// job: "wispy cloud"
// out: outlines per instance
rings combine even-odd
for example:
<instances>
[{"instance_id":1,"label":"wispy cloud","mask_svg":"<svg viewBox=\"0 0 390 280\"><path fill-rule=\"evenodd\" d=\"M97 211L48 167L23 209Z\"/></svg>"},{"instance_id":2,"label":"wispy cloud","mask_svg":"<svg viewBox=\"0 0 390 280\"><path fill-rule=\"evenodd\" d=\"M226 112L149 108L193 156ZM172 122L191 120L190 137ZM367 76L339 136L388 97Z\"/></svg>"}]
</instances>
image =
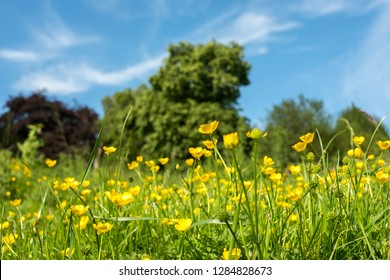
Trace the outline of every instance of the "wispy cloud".
<instances>
[{"instance_id":1,"label":"wispy cloud","mask_svg":"<svg viewBox=\"0 0 390 280\"><path fill-rule=\"evenodd\" d=\"M299 12L311 17L319 17L337 13L350 12L359 14L360 13L364 13L370 11L387 2L389 0L298 0L291 3L290 2L289 9L294 12Z\"/></svg>"},{"instance_id":2,"label":"wispy cloud","mask_svg":"<svg viewBox=\"0 0 390 280\"><path fill-rule=\"evenodd\" d=\"M274 38L275 34L290 30L298 27L299 23L292 21L280 22L270 15L259 12L244 11L240 13L234 12L228 12L202 26L192 33L192 37L199 38L206 40L215 39L221 42L225 43L233 41L243 45L253 45L255 50L251 54L263 54L267 52L266 44Z\"/></svg>"},{"instance_id":3,"label":"wispy cloud","mask_svg":"<svg viewBox=\"0 0 390 280\"><path fill-rule=\"evenodd\" d=\"M388 0L382 7L382 12L373 25L369 33L363 43L353 55L346 67L342 83L342 90L344 98L352 99L358 104L365 107L366 109L381 115L390 115L388 104L390 104L390 66L388 62L390 58L390 3Z\"/></svg>"},{"instance_id":4,"label":"wispy cloud","mask_svg":"<svg viewBox=\"0 0 390 280\"><path fill-rule=\"evenodd\" d=\"M0 58L2 58L8 60L17 62L21 62L36 61L39 57L39 56L36 52L27 50L23 51L24 50L4 49L0 49Z\"/></svg>"},{"instance_id":5,"label":"wispy cloud","mask_svg":"<svg viewBox=\"0 0 390 280\"><path fill-rule=\"evenodd\" d=\"M299 4L294 6L293 9L308 14L312 16L321 16L339 12L345 9L350 5L351 1L341 0L304 0Z\"/></svg>"},{"instance_id":6,"label":"wispy cloud","mask_svg":"<svg viewBox=\"0 0 390 280\"><path fill-rule=\"evenodd\" d=\"M37 72L25 75L13 85L16 90L36 90L45 89L54 94L65 95L85 91L97 85L123 85L137 79L142 79L145 75L158 68L161 64L164 57L165 56L161 55L160 56L146 60L138 64L130 66L120 70L108 72L102 71L87 64L69 65L62 64Z\"/></svg>"}]
</instances>

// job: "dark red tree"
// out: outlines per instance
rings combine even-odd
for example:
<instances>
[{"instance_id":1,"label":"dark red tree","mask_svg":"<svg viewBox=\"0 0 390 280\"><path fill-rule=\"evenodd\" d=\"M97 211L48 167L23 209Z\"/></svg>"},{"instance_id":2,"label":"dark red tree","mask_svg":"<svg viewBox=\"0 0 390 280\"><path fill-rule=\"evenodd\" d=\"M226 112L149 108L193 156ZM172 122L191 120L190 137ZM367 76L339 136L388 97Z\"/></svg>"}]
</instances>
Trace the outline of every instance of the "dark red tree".
<instances>
[{"instance_id":1,"label":"dark red tree","mask_svg":"<svg viewBox=\"0 0 390 280\"><path fill-rule=\"evenodd\" d=\"M5 108L7 108L6 112L0 116L0 147L10 149L16 152L16 143L24 141L28 135L28 124L42 124L43 126L40 137L44 141L44 145L40 150L46 157L57 158L60 153L73 153L81 150L79 148L89 148L93 145L96 138L98 114L88 107L79 106L72 108L67 107L64 103L56 100L50 100L41 92L36 92L27 97L20 95L9 99L6 103Z\"/></svg>"}]
</instances>

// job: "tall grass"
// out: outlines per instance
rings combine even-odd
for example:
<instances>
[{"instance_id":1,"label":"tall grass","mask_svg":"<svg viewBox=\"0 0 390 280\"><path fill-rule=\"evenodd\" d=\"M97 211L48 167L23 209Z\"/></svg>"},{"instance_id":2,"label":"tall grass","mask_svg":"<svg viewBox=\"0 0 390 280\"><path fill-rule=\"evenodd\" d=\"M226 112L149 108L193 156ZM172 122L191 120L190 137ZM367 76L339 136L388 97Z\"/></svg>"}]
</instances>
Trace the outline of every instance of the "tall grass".
<instances>
[{"instance_id":1,"label":"tall grass","mask_svg":"<svg viewBox=\"0 0 390 280\"><path fill-rule=\"evenodd\" d=\"M332 156L327 153L328 143L322 143L319 131L307 133L316 137L301 136L305 149L300 150L302 161L281 170L270 156L258 158L258 144L265 135L253 130L246 135L253 141L253 154L249 160L238 152L239 142L227 143L221 140L212 147L194 147L187 160L172 162L157 153L154 159L144 159L141 154L135 161L128 161L128 154L120 147L106 147L102 158L95 158L104 143L100 142L103 127L87 161L62 158L51 168L41 160L31 166L17 158L12 158L5 150L1 170L3 178L1 192L1 233L2 244L1 259L290 259L390 259L390 215L389 166L386 160L388 150L384 144L381 154L375 155L369 154L373 139L364 151L360 148L361 140L355 138L351 129L351 149ZM320 141L321 151L309 152L312 141ZM213 142L214 137L211 131L204 139ZM220 149L228 149L230 155L223 157ZM98 167L92 167L95 160L100 160ZM334 137L346 137L342 134Z\"/></svg>"}]
</instances>

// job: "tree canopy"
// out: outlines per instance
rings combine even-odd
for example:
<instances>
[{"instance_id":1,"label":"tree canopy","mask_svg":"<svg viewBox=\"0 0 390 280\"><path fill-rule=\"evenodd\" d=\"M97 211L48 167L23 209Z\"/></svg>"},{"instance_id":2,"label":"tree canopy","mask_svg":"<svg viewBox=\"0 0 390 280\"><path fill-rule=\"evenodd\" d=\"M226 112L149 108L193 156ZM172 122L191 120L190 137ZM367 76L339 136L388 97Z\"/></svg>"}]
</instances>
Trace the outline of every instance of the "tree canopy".
<instances>
[{"instance_id":1,"label":"tree canopy","mask_svg":"<svg viewBox=\"0 0 390 280\"><path fill-rule=\"evenodd\" d=\"M205 45L193 45L186 43L180 43L168 47L169 56L156 74L149 78L151 86L143 85L135 90L128 89L117 93L110 97L104 97L103 104L105 115L109 117L111 125L107 127L102 139L107 143L118 144L121 127L128 111L132 108L125 132L124 139L129 140L126 147L134 157L139 153L149 154L153 153L174 158L184 158L188 156L188 150L190 146L201 145L202 136L197 131L198 125L216 120L220 121L221 125L218 130L220 134L249 129L248 121L239 115L239 110L236 106L237 100L240 95L239 86L250 84L248 77L250 66L244 59L242 47L236 44L223 45L214 41ZM111 124L114 119L116 124ZM117 123L119 119L123 121Z\"/></svg>"},{"instance_id":2,"label":"tree canopy","mask_svg":"<svg viewBox=\"0 0 390 280\"><path fill-rule=\"evenodd\" d=\"M85 147L90 147L95 142L97 129L96 123L98 116L92 109L85 107L69 108L59 101L51 101L41 92L36 92L27 97L20 95L9 99L6 103L6 112L0 116L0 133L2 141L1 145L6 148L16 151L17 143L22 142L26 139L29 133L29 125L42 125L40 138L44 141L40 151L47 156L55 158L61 153L71 153L78 149Z\"/></svg>"},{"instance_id":3,"label":"tree canopy","mask_svg":"<svg viewBox=\"0 0 390 280\"><path fill-rule=\"evenodd\" d=\"M321 139L325 144L329 140L332 133L332 128L330 115L325 112L322 101L307 98L300 94L297 100L289 99L282 101L281 104L275 105L272 110L268 112L265 131L269 133L262 145L263 154L264 153L275 158L275 160L283 166L285 166L289 163L300 162L300 156L290 147L299 141L299 137L310 132L316 132L316 128L321 134ZM314 148L319 151L318 141L314 141Z\"/></svg>"},{"instance_id":4,"label":"tree canopy","mask_svg":"<svg viewBox=\"0 0 390 280\"><path fill-rule=\"evenodd\" d=\"M372 116L360 108L353 104L341 112L336 124L334 131L334 133L345 131L342 136L337 138L337 145L339 149L345 151L352 148L353 136L364 136L366 140L361 146L365 151L367 148L370 140L373 135L373 139L370 150L370 152L379 152L379 148L374 144L379 140L385 140L389 138L389 134L384 126L378 126L380 122L378 118ZM374 133L377 127L379 128L374 136Z\"/></svg>"},{"instance_id":5,"label":"tree canopy","mask_svg":"<svg viewBox=\"0 0 390 280\"><path fill-rule=\"evenodd\" d=\"M221 103L224 107L228 107L236 103L240 95L240 86L249 85L249 80L248 76L250 68L250 64L244 60L243 48L234 42L226 45L213 41L207 44L194 45L187 43L182 43L170 45L168 49L169 56L164 62L158 73L152 76L149 81L154 91L158 92L174 102L186 102L189 98L199 102L214 102Z\"/></svg>"}]
</instances>

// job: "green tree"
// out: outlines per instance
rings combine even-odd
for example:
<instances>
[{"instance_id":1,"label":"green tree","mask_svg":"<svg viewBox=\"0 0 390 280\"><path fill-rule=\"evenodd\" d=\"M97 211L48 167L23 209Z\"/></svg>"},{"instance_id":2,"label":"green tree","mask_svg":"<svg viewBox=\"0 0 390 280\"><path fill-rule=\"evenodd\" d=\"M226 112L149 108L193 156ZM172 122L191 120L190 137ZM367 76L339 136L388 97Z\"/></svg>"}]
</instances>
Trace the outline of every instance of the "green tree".
<instances>
[{"instance_id":1,"label":"green tree","mask_svg":"<svg viewBox=\"0 0 390 280\"><path fill-rule=\"evenodd\" d=\"M110 125L106 129L103 141L107 144L118 145L121 127L128 111L132 108L126 127L123 144L125 149L130 152L130 156L134 157L138 154L158 156L167 156L173 158L185 158L189 156L188 148L192 146L201 145L201 139L206 139L197 131L200 124L217 120L221 122L217 132L222 140L222 134L238 131L244 132L249 129L248 121L239 115L239 110L236 106L239 95L240 97L239 86L249 84L248 75L250 66L243 58L243 48L233 43L226 45L214 42L204 45L193 45L186 43L181 43L169 46L169 56L164 62L157 74L150 77L151 89L144 84L135 90L127 89L103 100L104 113L109 116Z\"/></svg>"},{"instance_id":2,"label":"green tree","mask_svg":"<svg viewBox=\"0 0 390 280\"><path fill-rule=\"evenodd\" d=\"M363 150L366 151L369 142L371 138L374 134L374 132L380 122L378 118L372 116L358 107L353 104L348 108L341 112L335 127L334 131L336 133L344 131L341 136L336 138L337 147L345 153L345 152L353 147L353 136L364 136L366 140L362 145ZM371 153L378 153L379 149L375 143L379 140L384 140L389 139L389 134L386 129L383 125L380 125L375 135L372 142L371 147L369 151Z\"/></svg>"},{"instance_id":3,"label":"green tree","mask_svg":"<svg viewBox=\"0 0 390 280\"><path fill-rule=\"evenodd\" d=\"M249 84L248 74L250 69L250 64L244 60L243 48L234 42L226 45L213 41L205 45L194 45L187 43L181 43L169 46L168 50L169 54L163 65L159 70L157 74L152 76L150 80L153 90L162 94L169 99L175 102L184 102L188 99L193 99L199 102L214 102L222 104L225 108L235 105L240 95L239 87L245 85Z\"/></svg>"},{"instance_id":4,"label":"green tree","mask_svg":"<svg viewBox=\"0 0 390 280\"><path fill-rule=\"evenodd\" d=\"M285 167L290 163L295 163L300 161L300 154L293 150L291 146L300 141L299 137L309 132L316 132L316 128L320 132L322 141L326 144L329 140L332 133L331 118L324 110L322 101L306 98L301 94L297 100L292 99L284 100L279 105L275 105L272 110L268 112L265 131L268 132L268 136L262 142L260 152L264 155L272 156L281 167ZM320 152L318 139L313 142L314 151Z\"/></svg>"}]
</instances>

